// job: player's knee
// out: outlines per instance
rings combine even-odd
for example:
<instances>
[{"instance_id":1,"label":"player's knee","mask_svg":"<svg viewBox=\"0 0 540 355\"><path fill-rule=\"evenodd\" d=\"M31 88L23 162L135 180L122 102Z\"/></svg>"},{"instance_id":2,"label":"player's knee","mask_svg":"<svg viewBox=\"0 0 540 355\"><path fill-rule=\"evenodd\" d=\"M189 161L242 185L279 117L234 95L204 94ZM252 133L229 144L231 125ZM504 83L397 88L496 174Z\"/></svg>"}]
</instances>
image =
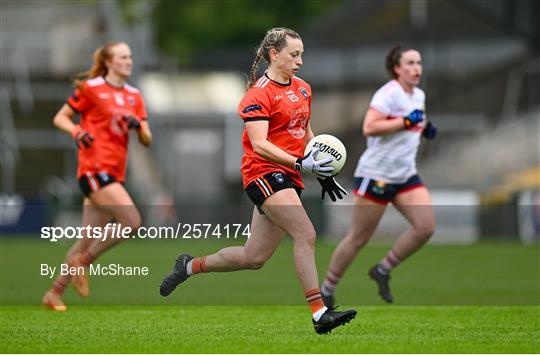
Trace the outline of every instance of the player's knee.
<instances>
[{"instance_id":1,"label":"player's knee","mask_svg":"<svg viewBox=\"0 0 540 355\"><path fill-rule=\"evenodd\" d=\"M134 221L131 227L133 232L135 232L140 228L142 224L142 220L139 218L138 220Z\"/></svg>"},{"instance_id":2,"label":"player's knee","mask_svg":"<svg viewBox=\"0 0 540 355\"><path fill-rule=\"evenodd\" d=\"M245 269L256 270L261 269L265 264L267 260L268 259L260 256L255 256L246 258L244 265Z\"/></svg>"},{"instance_id":3,"label":"player's knee","mask_svg":"<svg viewBox=\"0 0 540 355\"><path fill-rule=\"evenodd\" d=\"M301 238L312 248L316 247L315 246L316 237L316 233L315 229L311 226L312 227L306 230L304 236Z\"/></svg>"},{"instance_id":4,"label":"player's knee","mask_svg":"<svg viewBox=\"0 0 540 355\"><path fill-rule=\"evenodd\" d=\"M435 230L435 222L433 221L422 221L424 222L417 223L414 227L417 232L417 234L422 240L427 241L433 234Z\"/></svg>"},{"instance_id":5,"label":"player's knee","mask_svg":"<svg viewBox=\"0 0 540 355\"><path fill-rule=\"evenodd\" d=\"M246 268L252 270L258 270L262 268L265 264L265 261L261 261L254 260L247 262Z\"/></svg>"},{"instance_id":6,"label":"player's knee","mask_svg":"<svg viewBox=\"0 0 540 355\"><path fill-rule=\"evenodd\" d=\"M361 249L367 242L367 238L356 238L352 240L350 244L352 245L350 246L356 250Z\"/></svg>"},{"instance_id":7,"label":"player's knee","mask_svg":"<svg viewBox=\"0 0 540 355\"><path fill-rule=\"evenodd\" d=\"M142 224L142 219L139 213L135 213L137 214L134 214L127 219L126 224L125 226L131 228L132 233L136 232L141 226Z\"/></svg>"},{"instance_id":8,"label":"player's knee","mask_svg":"<svg viewBox=\"0 0 540 355\"><path fill-rule=\"evenodd\" d=\"M366 244L369 239L370 234L365 231L361 230L351 230L346 237L348 243L351 248L353 248L357 250L361 248Z\"/></svg>"},{"instance_id":9,"label":"player's knee","mask_svg":"<svg viewBox=\"0 0 540 355\"><path fill-rule=\"evenodd\" d=\"M295 245L305 245L313 249L315 248L316 233L312 225L311 227L307 227L300 230L295 233L291 234L293 238Z\"/></svg>"}]
</instances>

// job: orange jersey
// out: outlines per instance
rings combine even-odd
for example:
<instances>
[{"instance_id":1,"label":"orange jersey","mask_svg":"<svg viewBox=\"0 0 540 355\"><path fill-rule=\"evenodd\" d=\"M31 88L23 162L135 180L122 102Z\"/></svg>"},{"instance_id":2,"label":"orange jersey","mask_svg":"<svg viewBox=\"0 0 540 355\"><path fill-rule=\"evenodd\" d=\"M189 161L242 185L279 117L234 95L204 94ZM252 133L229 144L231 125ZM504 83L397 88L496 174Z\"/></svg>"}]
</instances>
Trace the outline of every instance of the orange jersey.
<instances>
[{"instance_id":1,"label":"orange jersey","mask_svg":"<svg viewBox=\"0 0 540 355\"><path fill-rule=\"evenodd\" d=\"M238 113L245 122L260 120L267 120L269 124L267 140L288 153L296 157L302 157L304 153L306 128L310 119L311 109L311 87L306 82L299 78L293 77L288 84L281 84L270 79L264 74L249 90L244 96L238 107ZM255 153L245 128L242 137L244 153L241 166L244 188L255 179L273 171L280 171L291 177L293 184L302 188L304 187L300 173L293 168L269 161Z\"/></svg>"},{"instance_id":2,"label":"orange jersey","mask_svg":"<svg viewBox=\"0 0 540 355\"><path fill-rule=\"evenodd\" d=\"M84 82L81 89L76 89L73 95L68 99L67 103L72 109L81 114L80 127L91 134L95 139L91 147L87 148L80 148L78 154L78 178L87 173L96 173L105 172L114 176L118 181L123 182L125 178L127 151L129 137L127 124L123 118L125 116L133 116L142 120L146 119L147 115L142 97L137 89L126 84L122 87L115 87L107 83L103 77L97 77Z\"/></svg>"}]
</instances>

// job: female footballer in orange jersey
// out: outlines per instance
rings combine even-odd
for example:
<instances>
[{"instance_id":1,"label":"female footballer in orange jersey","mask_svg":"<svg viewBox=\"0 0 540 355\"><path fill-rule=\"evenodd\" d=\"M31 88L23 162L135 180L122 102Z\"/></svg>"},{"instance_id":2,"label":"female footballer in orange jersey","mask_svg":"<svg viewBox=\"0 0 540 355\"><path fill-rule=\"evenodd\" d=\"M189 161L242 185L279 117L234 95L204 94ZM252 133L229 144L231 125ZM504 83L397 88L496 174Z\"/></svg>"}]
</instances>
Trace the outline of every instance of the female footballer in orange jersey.
<instances>
[{"instance_id":1,"label":"female footballer in orange jersey","mask_svg":"<svg viewBox=\"0 0 540 355\"><path fill-rule=\"evenodd\" d=\"M430 139L435 138L437 131L436 126L424 120L425 94L418 86L422 73L421 55L417 50L396 46L388 54L386 60L386 68L392 79L375 93L365 117L363 130L368 139L368 147L359 160L355 174L355 203L351 228L334 252L321 290L326 305L330 307L334 304L334 291L340 279L361 248L368 242L382 217L388 203L393 203L396 208L410 223L410 228L400 235L386 256L376 265L370 269L369 275L377 284L380 296L388 303L394 302L389 287L390 272L401 262L418 250L429 240L435 228L435 218L429 192L417 174L415 159L421 136Z\"/></svg>"},{"instance_id":2,"label":"female footballer in orange jersey","mask_svg":"<svg viewBox=\"0 0 540 355\"><path fill-rule=\"evenodd\" d=\"M340 312L325 307L320 294L314 255L315 231L303 207L299 196L303 188L301 172L309 172L319 176L324 193L335 194L342 198L341 194L346 192L330 177L333 167L324 166L332 159L315 160L315 150L303 157L305 145L314 136L309 123L310 116L311 88L306 82L295 76L302 65L303 44L299 35L290 29L275 28L268 31L257 51L250 75L249 89L239 104L238 111L245 124L243 139L244 152L241 168L245 191L255 205L251 225L251 236L243 246L225 248L214 254L197 258L184 253L179 256L172 271L163 280L160 289L161 296L167 296L181 283L194 274L206 272L222 272L261 268L277 248L286 233L294 240L294 259L296 271L313 315L313 323L317 333L324 333L353 319L357 311L351 310ZM269 69L255 82L255 75L259 62L264 58Z\"/></svg>"},{"instance_id":3,"label":"female footballer in orange jersey","mask_svg":"<svg viewBox=\"0 0 540 355\"><path fill-rule=\"evenodd\" d=\"M77 177L84 196L82 226L102 227L112 220L123 227L130 227L132 232L140 228L141 220L139 212L123 184L125 176L128 139L130 129L134 129L137 133L139 141L146 146L151 145L152 137L147 120L147 115L142 97L139 91L126 83L126 79L131 75L133 62L130 47L122 42L110 42L94 52L94 63L90 70L75 81L76 90L55 116L54 125L72 136L78 147L78 168ZM123 239L110 238L105 241L98 239L83 238L78 240L67 253L65 262L74 267L86 267L103 252ZM56 311L64 311L66 307L62 299L62 295L70 279L69 275L60 275L55 281L51 289L46 292L43 298L43 304ZM73 285L81 296L88 297L89 291L87 268L85 272L72 276ZM80 124L74 124L73 119L78 112L81 116Z\"/></svg>"}]
</instances>

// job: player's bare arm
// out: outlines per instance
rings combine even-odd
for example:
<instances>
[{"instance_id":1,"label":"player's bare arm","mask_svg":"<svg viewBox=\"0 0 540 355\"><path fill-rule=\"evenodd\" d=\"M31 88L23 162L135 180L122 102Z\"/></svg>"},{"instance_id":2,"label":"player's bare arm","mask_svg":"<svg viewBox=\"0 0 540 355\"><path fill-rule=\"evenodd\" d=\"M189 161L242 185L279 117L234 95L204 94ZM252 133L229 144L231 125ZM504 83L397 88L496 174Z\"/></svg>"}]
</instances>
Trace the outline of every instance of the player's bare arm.
<instances>
[{"instance_id":1,"label":"player's bare arm","mask_svg":"<svg viewBox=\"0 0 540 355\"><path fill-rule=\"evenodd\" d=\"M369 108L367 112L364 120L363 129L363 134L366 136L380 136L394 133L403 130L405 127L403 123L403 118L398 117L397 119L388 119L387 115L373 108Z\"/></svg>"},{"instance_id":2,"label":"player's bare arm","mask_svg":"<svg viewBox=\"0 0 540 355\"><path fill-rule=\"evenodd\" d=\"M304 139L306 146L308 142L312 140L315 136L312 130L310 122L308 122L306 129L306 133Z\"/></svg>"},{"instance_id":3,"label":"player's bare arm","mask_svg":"<svg viewBox=\"0 0 540 355\"><path fill-rule=\"evenodd\" d=\"M76 114L74 110L65 103L59 111L58 111L53 120L54 125L61 130L71 135L73 135L74 130L76 129L76 125L73 121L73 118Z\"/></svg>"},{"instance_id":4,"label":"player's bare arm","mask_svg":"<svg viewBox=\"0 0 540 355\"><path fill-rule=\"evenodd\" d=\"M147 147L151 145L153 138L152 140L152 135L148 122L145 120L140 122L141 128L142 129L137 130L138 139L140 143Z\"/></svg>"},{"instance_id":5,"label":"player's bare arm","mask_svg":"<svg viewBox=\"0 0 540 355\"><path fill-rule=\"evenodd\" d=\"M273 162L294 168L297 158L289 154L269 141L267 140L269 123L266 121L254 121L245 123L246 130L255 153Z\"/></svg>"}]
</instances>

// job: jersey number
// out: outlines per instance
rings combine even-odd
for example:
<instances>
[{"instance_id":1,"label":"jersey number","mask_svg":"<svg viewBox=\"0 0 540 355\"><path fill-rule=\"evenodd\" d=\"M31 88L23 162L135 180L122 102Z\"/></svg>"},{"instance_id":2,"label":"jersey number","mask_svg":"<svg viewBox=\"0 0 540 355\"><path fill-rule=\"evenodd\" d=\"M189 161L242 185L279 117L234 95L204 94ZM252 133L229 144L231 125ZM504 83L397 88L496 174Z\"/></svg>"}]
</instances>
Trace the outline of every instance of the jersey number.
<instances>
[{"instance_id":1,"label":"jersey number","mask_svg":"<svg viewBox=\"0 0 540 355\"><path fill-rule=\"evenodd\" d=\"M295 95L297 94L291 94L287 96L289 97L288 98L293 102L298 102L299 100L299 98Z\"/></svg>"}]
</instances>

